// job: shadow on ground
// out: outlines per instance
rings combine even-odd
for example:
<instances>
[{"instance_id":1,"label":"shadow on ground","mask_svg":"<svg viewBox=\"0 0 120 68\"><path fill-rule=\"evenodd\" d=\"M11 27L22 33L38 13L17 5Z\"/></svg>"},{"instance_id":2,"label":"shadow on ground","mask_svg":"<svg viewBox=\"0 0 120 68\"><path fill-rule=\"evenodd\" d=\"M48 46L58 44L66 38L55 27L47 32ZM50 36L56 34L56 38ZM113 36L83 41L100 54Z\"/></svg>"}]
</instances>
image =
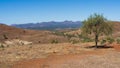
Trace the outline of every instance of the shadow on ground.
<instances>
[{"instance_id":1,"label":"shadow on ground","mask_svg":"<svg viewBox=\"0 0 120 68\"><path fill-rule=\"evenodd\" d=\"M88 46L84 48L93 48L104 49L113 48L113 46L102 45L98 45L97 48L94 44L94 46Z\"/></svg>"}]
</instances>

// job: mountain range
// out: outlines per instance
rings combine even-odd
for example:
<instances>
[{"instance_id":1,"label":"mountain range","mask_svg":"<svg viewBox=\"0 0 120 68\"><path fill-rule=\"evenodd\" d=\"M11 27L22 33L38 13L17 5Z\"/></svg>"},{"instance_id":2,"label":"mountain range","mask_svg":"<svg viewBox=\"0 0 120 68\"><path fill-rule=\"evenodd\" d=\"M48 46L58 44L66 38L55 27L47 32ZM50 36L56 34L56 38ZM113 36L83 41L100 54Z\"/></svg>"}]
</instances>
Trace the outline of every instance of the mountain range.
<instances>
[{"instance_id":1,"label":"mountain range","mask_svg":"<svg viewBox=\"0 0 120 68\"><path fill-rule=\"evenodd\" d=\"M52 30L63 29L67 29L80 28L82 26L82 22L80 21L72 22L74 21L65 21L61 22L51 21L49 22L44 22L34 23L20 24L14 24L10 25L18 28L30 29L41 30Z\"/></svg>"}]
</instances>

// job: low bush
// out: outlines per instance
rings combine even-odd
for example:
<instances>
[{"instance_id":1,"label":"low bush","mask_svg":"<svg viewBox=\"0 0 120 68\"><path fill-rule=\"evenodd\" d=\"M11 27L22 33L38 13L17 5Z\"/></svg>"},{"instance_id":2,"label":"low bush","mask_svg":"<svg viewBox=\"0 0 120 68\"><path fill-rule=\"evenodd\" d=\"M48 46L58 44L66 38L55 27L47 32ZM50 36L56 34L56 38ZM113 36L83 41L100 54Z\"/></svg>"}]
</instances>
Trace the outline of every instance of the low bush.
<instances>
[{"instance_id":1,"label":"low bush","mask_svg":"<svg viewBox=\"0 0 120 68\"><path fill-rule=\"evenodd\" d=\"M0 44L0 48L4 48L4 45L2 44Z\"/></svg>"},{"instance_id":2,"label":"low bush","mask_svg":"<svg viewBox=\"0 0 120 68\"><path fill-rule=\"evenodd\" d=\"M117 38L116 40L117 44L120 44L120 38Z\"/></svg>"},{"instance_id":3,"label":"low bush","mask_svg":"<svg viewBox=\"0 0 120 68\"><path fill-rule=\"evenodd\" d=\"M69 34L65 34L65 36L69 39L76 36Z\"/></svg>"},{"instance_id":4,"label":"low bush","mask_svg":"<svg viewBox=\"0 0 120 68\"><path fill-rule=\"evenodd\" d=\"M52 40L51 43L53 44L57 44L58 42L58 40Z\"/></svg>"},{"instance_id":5,"label":"low bush","mask_svg":"<svg viewBox=\"0 0 120 68\"><path fill-rule=\"evenodd\" d=\"M101 46L102 45L106 43L106 40L104 39L102 40L101 40L100 44L101 42Z\"/></svg>"},{"instance_id":6,"label":"low bush","mask_svg":"<svg viewBox=\"0 0 120 68\"><path fill-rule=\"evenodd\" d=\"M108 36L107 40L111 45L115 40L113 38L109 37Z\"/></svg>"},{"instance_id":7,"label":"low bush","mask_svg":"<svg viewBox=\"0 0 120 68\"><path fill-rule=\"evenodd\" d=\"M82 42L92 42L94 41L90 38L84 38L83 37Z\"/></svg>"}]
</instances>

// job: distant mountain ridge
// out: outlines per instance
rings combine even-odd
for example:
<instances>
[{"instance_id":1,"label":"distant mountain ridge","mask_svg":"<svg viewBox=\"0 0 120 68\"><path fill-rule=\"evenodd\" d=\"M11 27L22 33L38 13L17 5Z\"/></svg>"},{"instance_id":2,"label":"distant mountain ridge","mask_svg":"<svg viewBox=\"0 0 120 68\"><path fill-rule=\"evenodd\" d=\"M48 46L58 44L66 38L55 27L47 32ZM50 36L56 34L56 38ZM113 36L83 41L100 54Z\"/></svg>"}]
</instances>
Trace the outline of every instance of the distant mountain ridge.
<instances>
[{"instance_id":1,"label":"distant mountain ridge","mask_svg":"<svg viewBox=\"0 0 120 68\"><path fill-rule=\"evenodd\" d=\"M46 22L34 23L20 24L16 24L10 25L18 28L30 29L41 30L51 30L62 29L66 29L79 28L81 27L82 23L81 21L75 21L77 22L69 21L58 22L54 21L49 21L51 22Z\"/></svg>"}]
</instances>

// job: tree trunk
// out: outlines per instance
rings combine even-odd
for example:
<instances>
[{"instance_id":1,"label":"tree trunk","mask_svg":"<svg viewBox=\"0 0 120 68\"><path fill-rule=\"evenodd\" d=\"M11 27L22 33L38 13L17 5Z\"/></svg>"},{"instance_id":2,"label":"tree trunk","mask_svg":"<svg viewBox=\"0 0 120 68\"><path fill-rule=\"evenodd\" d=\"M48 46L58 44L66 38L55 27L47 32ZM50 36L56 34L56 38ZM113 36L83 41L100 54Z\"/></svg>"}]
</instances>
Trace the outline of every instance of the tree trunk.
<instances>
[{"instance_id":1,"label":"tree trunk","mask_svg":"<svg viewBox=\"0 0 120 68\"><path fill-rule=\"evenodd\" d=\"M95 35L95 47L98 48L98 35Z\"/></svg>"}]
</instances>

